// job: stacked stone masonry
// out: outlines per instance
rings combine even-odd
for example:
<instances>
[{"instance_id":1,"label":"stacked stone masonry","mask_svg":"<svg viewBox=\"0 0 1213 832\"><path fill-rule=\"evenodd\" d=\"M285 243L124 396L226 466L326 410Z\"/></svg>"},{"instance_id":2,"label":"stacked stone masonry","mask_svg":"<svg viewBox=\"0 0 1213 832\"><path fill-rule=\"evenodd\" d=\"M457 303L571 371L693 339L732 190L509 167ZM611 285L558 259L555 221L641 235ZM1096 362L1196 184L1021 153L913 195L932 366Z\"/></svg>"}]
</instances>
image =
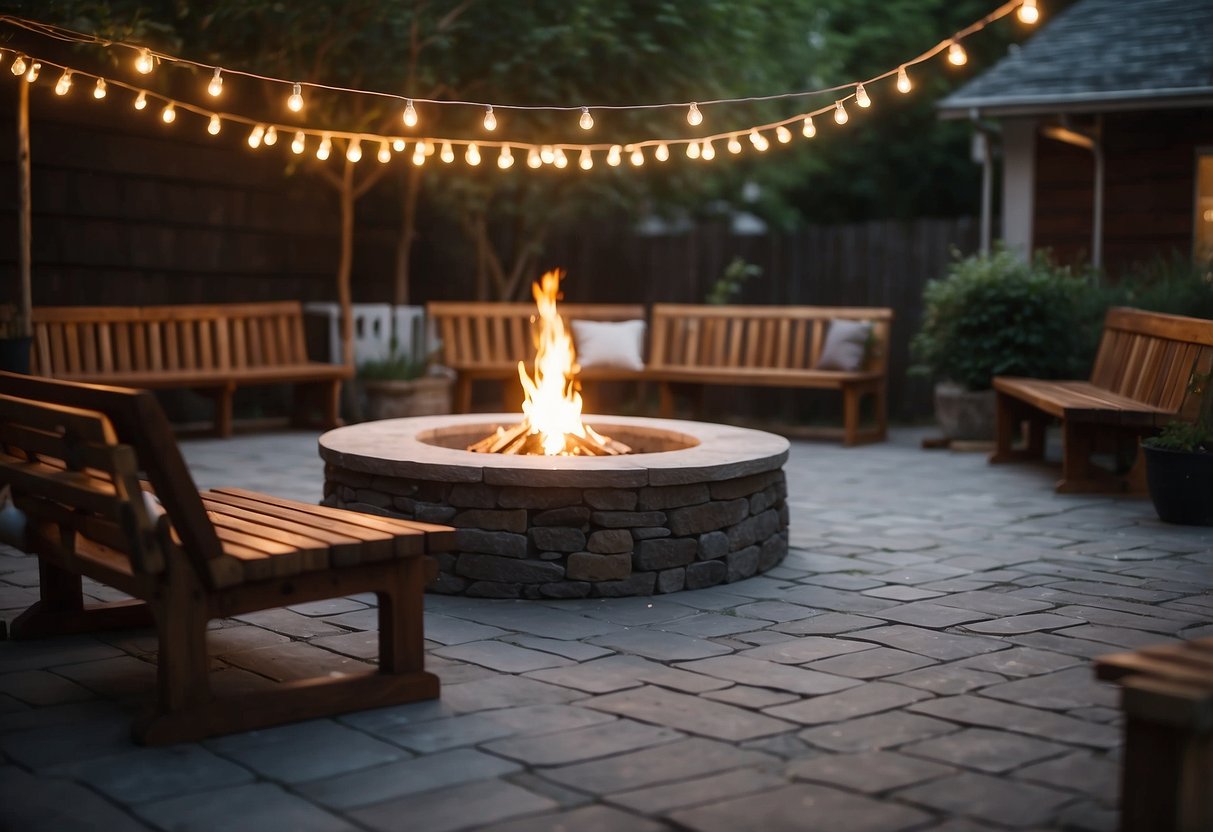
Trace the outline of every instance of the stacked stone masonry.
<instances>
[{"instance_id":1,"label":"stacked stone masonry","mask_svg":"<svg viewBox=\"0 0 1213 832\"><path fill-rule=\"evenodd\" d=\"M536 487L441 481L384 476L349 469L326 464L325 504L376 514L452 525L457 528L455 552L439 556L439 574L430 591L490 598L572 598L647 595L702 588L744 579L772 568L785 557L788 547L788 517L786 480L782 469L715 481L672 485L610 488Z\"/></svg>"}]
</instances>

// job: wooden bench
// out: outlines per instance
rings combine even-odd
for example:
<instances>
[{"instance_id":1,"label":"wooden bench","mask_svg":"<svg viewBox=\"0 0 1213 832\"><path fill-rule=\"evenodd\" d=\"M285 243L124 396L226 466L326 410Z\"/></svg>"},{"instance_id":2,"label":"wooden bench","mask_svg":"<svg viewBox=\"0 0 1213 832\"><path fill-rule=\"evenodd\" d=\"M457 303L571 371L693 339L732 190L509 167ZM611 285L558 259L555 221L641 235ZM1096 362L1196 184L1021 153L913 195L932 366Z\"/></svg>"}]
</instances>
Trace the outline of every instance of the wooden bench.
<instances>
[{"instance_id":1,"label":"wooden bench","mask_svg":"<svg viewBox=\"0 0 1213 832\"><path fill-rule=\"evenodd\" d=\"M846 445L885 440L887 433L887 369L889 334L893 316L892 309L794 306L740 306L655 304L652 311L649 360L644 375L661 382L663 415L673 415L673 400L669 385L674 382L726 385L835 389L842 392L844 413L843 440ZM816 369L830 320L864 320L872 323L872 332L863 366L852 372ZM863 396L871 396L874 403L874 424L865 429L860 426L860 407Z\"/></svg>"},{"instance_id":2,"label":"wooden bench","mask_svg":"<svg viewBox=\"0 0 1213 832\"><path fill-rule=\"evenodd\" d=\"M236 387L277 383L295 384L294 420L298 422L308 413L308 405L318 406L324 428L339 425L340 382L352 376L352 368L307 360L302 305L296 301L262 303L139 307L38 307L33 310L34 337L31 363L33 374L68 380L142 388L188 388L202 392L214 398L216 434L227 437L232 432L232 402Z\"/></svg>"},{"instance_id":3,"label":"wooden bench","mask_svg":"<svg viewBox=\"0 0 1213 832\"><path fill-rule=\"evenodd\" d=\"M1213 637L1188 642L1149 647L1130 652L1102 656L1096 659L1096 677L1120 684L1122 709L1127 717L1121 784L1121 832L1195 832L1213 829Z\"/></svg>"},{"instance_id":4,"label":"wooden bench","mask_svg":"<svg viewBox=\"0 0 1213 832\"><path fill-rule=\"evenodd\" d=\"M993 463L1043 457L1045 424L1054 419L1061 420L1063 443L1062 479L1056 484L1059 492L1144 490L1144 470L1138 450L1139 439L1150 435L1180 414L1192 373L1207 373L1213 364L1213 321L1116 307L1107 313L1102 338L1089 381L1055 381L1013 377L996 377L992 383L996 393L996 449L989 459ZM1115 452L1127 473L1109 472L1091 462L1093 452Z\"/></svg>"},{"instance_id":5,"label":"wooden bench","mask_svg":"<svg viewBox=\"0 0 1213 832\"><path fill-rule=\"evenodd\" d=\"M467 413L471 410L473 382L480 380L496 380L509 384L518 380L518 361L533 361L536 347L532 329L538 313L533 303L462 302L433 302L426 306L426 316L441 340L440 363L456 372L454 408L457 413ZM586 304L561 304L559 310L566 323L576 320L615 321L646 319L644 305ZM635 371L603 369L587 369L581 377L587 380L626 380L641 377Z\"/></svg>"},{"instance_id":6,"label":"wooden bench","mask_svg":"<svg viewBox=\"0 0 1213 832\"><path fill-rule=\"evenodd\" d=\"M453 529L288 501L234 488L198 493L156 399L150 392L62 382L0 372L0 485L11 486L16 506L27 514L27 549L39 557L41 599L11 623L11 638L26 638L155 624L158 632L158 700L153 711L135 723L135 739L151 744L171 743L348 711L437 697L438 679L424 670L422 602L425 585L436 572L430 553L447 550L453 541ZM371 591L379 598L379 671L328 675L228 697L215 697L210 686L206 633L209 619ZM90 606L82 600L82 574L121 591L133 599Z\"/></svg>"}]
</instances>

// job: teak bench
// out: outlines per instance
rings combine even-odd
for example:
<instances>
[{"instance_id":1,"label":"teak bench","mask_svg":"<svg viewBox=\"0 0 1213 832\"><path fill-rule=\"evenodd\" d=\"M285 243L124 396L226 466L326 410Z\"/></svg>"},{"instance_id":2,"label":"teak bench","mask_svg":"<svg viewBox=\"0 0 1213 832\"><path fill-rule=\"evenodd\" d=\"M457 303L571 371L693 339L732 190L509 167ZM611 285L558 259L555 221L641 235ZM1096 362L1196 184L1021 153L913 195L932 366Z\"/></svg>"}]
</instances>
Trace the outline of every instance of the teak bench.
<instances>
[{"instance_id":1,"label":"teak bench","mask_svg":"<svg viewBox=\"0 0 1213 832\"><path fill-rule=\"evenodd\" d=\"M580 378L590 381L638 380L659 382L662 416L673 416L672 383L831 389L842 391L845 444L883 440L887 433L887 362L892 310L885 308L655 304L648 329L647 362L642 370L595 368L583 370ZM443 343L439 361L457 372L455 410L469 412L473 380L492 379L510 382L517 378L517 361L530 361L535 351L531 331L536 308L530 304L444 302L428 304L427 313ZM815 369L832 319L872 321L872 334L863 367L851 372ZM560 311L566 320L617 321L647 318L645 307L637 305L560 304ZM866 429L860 426L860 404L865 395L874 399L874 424Z\"/></svg>"},{"instance_id":2,"label":"teak bench","mask_svg":"<svg viewBox=\"0 0 1213 832\"><path fill-rule=\"evenodd\" d=\"M25 638L154 624L158 632L158 701L153 712L135 723L135 738L149 744L171 743L348 711L437 697L438 679L424 670L422 602L425 585L435 570L430 553L447 550L453 539L453 529L288 501L234 488L197 492L156 399L147 391L69 383L0 373L0 485L10 485L16 506L27 514L27 549L39 557L41 599L11 623L11 638ZM211 692L206 637L209 619L371 591L379 598L379 670L282 683L266 690L219 698ZM89 606L83 602L81 576L87 576L132 596L132 600Z\"/></svg>"},{"instance_id":3,"label":"teak bench","mask_svg":"<svg viewBox=\"0 0 1213 832\"><path fill-rule=\"evenodd\" d=\"M842 392L844 417L843 440L847 446L887 438L887 356L892 309L795 306L739 306L655 304L652 313L649 362L644 373L661 383L662 414L673 415L673 400L669 385L674 382L745 386L835 389ZM863 365L854 372L816 369L830 320L860 320L872 322L872 331ZM860 425L860 406L863 396L873 397L875 424L864 430Z\"/></svg>"},{"instance_id":4,"label":"teak bench","mask_svg":"<svg viewBox=\"0 0 1213 832\"><path fill-rule=\"evenodd\" d=\"M34 336L31 367L34 374L67 380L143 388L186 388L200 391L215 399L215 433L225 437L232 433L232 401L236 387L277 383L295 384L294 418L298 421L307 411L308 398L319 407L323 427L337 427L341 382L353 375L350 367L307 360L302 305L296 301L262 303L133 307L36 307L33 311Z\"/></svg>"},{"instance_id":5,"label":"teak bench","mask_svg":"<svg viewBox=\"0 0 1213 832\"><path fill-rule=\"evenodd\" d=\"M518 381L518 361L532 362L536 349L532 328L537 313L534 303L456 302L427 303L426 315L441 341L440 363L456 372L454 408L457 413L470 412L473 384L476 380ZM586 304L561 304L558 310L567 324L574 320L617 321L644 319L646 315L644 305ZM591 380L627 380L641 377L633 371L603 369L585 371L582 377Z\"/></svg>"},{"instance_id":6,"label":"teak bench","mask_svg":"<svg viewBox=\"0 0 1213 832\"><path fill-rule=\"evenodd\" d=\"M1191 832L1213 829L1213 637L1181 643L1144 648L1130 652L1101 656L1096 659L1096 677L1120 684L1122 709L1126 716L1124 760L1121 783L1121 832Z\"/></svg>"},{"instance_id":7,"label":"teak bench","mask_svg":"<svg viewBox=\"0 0 1213 832\"><path fill-rule=\"evenodd\" d=\"M989 459L993 463L1043 457L1045 424L1052 419L1061 419L1063 442L1062 479L1056 484L1059 492L1143 490L1144 478L1140 458L1125 475L1106 471L1091 463L1091 453L1111 450L1127 460L1138 456L1138 442L1179 415L1193 373L1206 373L1213 364L1213 321L1126 308L1115 308L1108 311L1099 348L1089 381L1054 381L1013 377L997 377L992 381L996 396L996 449ZM1023 447L1015 447L1019 438L1024 438ZM1026 437L1019 436L1026 425Z\"/></svg>"}]
</instances>

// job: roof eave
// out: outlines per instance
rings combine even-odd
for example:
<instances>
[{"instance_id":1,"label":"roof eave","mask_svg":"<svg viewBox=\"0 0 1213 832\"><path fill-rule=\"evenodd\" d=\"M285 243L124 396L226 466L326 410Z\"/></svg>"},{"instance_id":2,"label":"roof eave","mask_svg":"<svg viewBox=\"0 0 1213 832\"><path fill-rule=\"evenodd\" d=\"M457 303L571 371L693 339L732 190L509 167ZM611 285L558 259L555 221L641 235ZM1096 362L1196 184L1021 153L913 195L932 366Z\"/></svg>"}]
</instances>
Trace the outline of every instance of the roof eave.
<instances>
[{"instance_id":1,"label":"roof eave","mask_svg":"<svg viewBox=\"0 0 1213 832\"><path fill-rule=\"evenodd\" d=\"M951 97L936 105L941 119L967 118L975 114L985 117L1001 117L1090 112L1115 112L1164 109L1181 109L1213 105L1213 86L1208 87L1076 93L1067 95L1027 96L1003 96L960 98Z\"/></svg>"}]
</instances>

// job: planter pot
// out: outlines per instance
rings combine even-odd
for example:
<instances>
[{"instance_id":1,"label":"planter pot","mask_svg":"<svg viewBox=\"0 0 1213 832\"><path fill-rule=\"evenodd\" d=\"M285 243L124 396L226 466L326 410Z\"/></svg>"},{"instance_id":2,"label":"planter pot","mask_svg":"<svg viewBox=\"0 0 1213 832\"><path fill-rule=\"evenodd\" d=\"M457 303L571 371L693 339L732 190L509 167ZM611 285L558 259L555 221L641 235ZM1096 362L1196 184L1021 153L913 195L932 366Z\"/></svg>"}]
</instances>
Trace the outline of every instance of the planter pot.
<instances>
[{"instance_id":1,"label":"planter pot","mask_svg":"<svg viewBox=\"0 0 1213 832\"><path fill-rule=\"evenodd\" d=\"M1143 446L1147 468L1147 481L1149 493L1159 518L1165 522L1186 525L1213 526L1213 453L1189 452Z\"/></svg>"},{"instance_id":2,"label":"planter pot","mask_svg":"<svg viewBox=\"0 0 1213 832\"><path fill-rule=\"evenodd\" d=\"M32 339L28 337L18 337L16 338L0 338L0 370L25 374L30 374L30 354Z\"/></svg>"},{"instance_id":3,"label":"planter pot","mask_svg":"<svg viewBox=\"0 0 1213 832\"><path fill-rule=\"evenodd\" d=\"M361 383L367 398L367 418L371 420L445 414L451 412L452 392L452 380L441 377L425 377L411 380L368 380Z\"/></svg>"},{"instance_id":4,"label":"planter pot","mask_svg":"<svg viewBox=\"0 0 1213 832\"><path fill-rule=\"evenodd\" d=\"M935 386L934 399L936 418L945 438L951 440L992 440L994 436L995 410L995 392L991 390L971 392L952 382L940 382Z\"/></svg>"}]
</instances>

